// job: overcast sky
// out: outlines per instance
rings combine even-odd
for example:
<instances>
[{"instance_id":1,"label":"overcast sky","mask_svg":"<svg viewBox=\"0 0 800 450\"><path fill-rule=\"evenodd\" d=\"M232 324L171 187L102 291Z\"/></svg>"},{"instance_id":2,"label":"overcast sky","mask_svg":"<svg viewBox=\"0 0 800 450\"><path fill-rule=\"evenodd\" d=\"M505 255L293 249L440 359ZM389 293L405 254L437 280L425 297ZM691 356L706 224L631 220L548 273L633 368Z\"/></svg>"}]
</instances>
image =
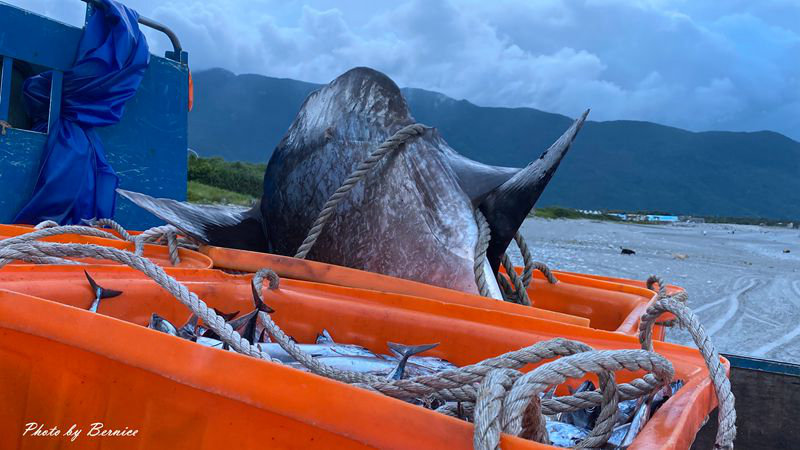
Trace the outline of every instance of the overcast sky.
<instances>
[{"instance_id":1,"label":"overcast sky","mask_svg":"<svg viewBox=\"0 0 800 450\"><path fill-rule=\"evenodd\" d=\"M124 3L174 29L189 52L193 71L219 66L237 73L255 73L322 83L357 65L370 66L386 73L400 85L428 89L486 106L526 106L573 116L590 106L593 120L635 119L647 120L694 130L775 130L800 141L800 0L568 0L400 1L128 0ZM3 0L77 25L83 22L80 0ZM152 51L161 55L170 46L165 37L148 31Z\"/></svg>"}]
</instances>

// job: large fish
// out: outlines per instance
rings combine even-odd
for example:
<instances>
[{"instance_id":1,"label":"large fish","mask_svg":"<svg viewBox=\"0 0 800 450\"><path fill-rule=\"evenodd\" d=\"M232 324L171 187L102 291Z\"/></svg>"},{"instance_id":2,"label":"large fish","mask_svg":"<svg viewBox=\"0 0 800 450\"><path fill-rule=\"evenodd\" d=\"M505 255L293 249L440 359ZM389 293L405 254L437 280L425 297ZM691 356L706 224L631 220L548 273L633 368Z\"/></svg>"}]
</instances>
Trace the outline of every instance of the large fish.
<instances>
[{"instance_id":1,"label":"large fish","mask_svg":"<svg viewBox=\"0 0 800 450\"><path fill-rule=\"evenodd\" d=\"M341 201L307 258L478 294L473 268L478 231L474 210L480 208L492 228L485 273L496 274L503 253L551 178L585 120L588 110L545 152L523 169L489 166L465 158L451 148L434 128L389 154ZM384 74L368 68L354 68L308 96L293 123L271 156L264 179L264 197L251 209L200 206L123 191L119 193L194 238L213 245L293 256L330 196L366 156L398 130L415 122L398 86ZM490 276L492 292L500 296L494 277Z\"/></svg>"}]
</instances>

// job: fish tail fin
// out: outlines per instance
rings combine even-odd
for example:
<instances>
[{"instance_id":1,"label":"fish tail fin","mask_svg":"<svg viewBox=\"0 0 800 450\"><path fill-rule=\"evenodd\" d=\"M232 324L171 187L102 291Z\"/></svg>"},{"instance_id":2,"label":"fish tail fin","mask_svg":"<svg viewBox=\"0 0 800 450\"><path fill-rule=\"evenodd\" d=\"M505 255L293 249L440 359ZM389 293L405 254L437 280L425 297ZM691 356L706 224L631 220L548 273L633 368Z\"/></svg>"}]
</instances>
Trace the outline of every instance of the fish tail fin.
<instances>
[{"instance_id":1,"label":"fish tail fin","mask_svg":"<svg viewBox=\"0 0 800 450\"><path fill-rule=\"evenodd\" d=\"M189 340L196 341L198 336L197 332L198 328L199 317L196 314L192 314L188 320L178 331L179 336Z\"/></svg>"},{"instance_id":2,"label":"fish tail fin","mask_svg":"<svg viewBox=\"0 0 800 450\"><path fill-rule=\"evenodd\" d=\"M254 305L257 311L266 313L270 314L276 312L263 302L255 285L255 284L251 283L252 294L253 298Z\"/></svg>"},{"instance_id":3,"label":"fish tail fin","mask_svg":"<svg viewBox=\"0 0 800 450\"><path fill-rule=\"evenodd\" d=\"M155 329L155 325L156 323L160 318L160 316L156 313L152 313L151 316L150 320L148 324L148 328Z\"/></svg>"},{"instance_id":4,"label":"fish tail fin","mask_svg":"<svg viewBox=\"0 0 800 450\"><path fill-rule=\"evenodd\" d=\"M120 295L124 292L115 290L109 289L104 288L97 283L89 274L85 269L84 271L85 275L94 293L97 294L99 291L99 298L103 299L115 297Z\"/></svg>"},{"instance_id":5,"label":"fish tail fin","mask_svg":"<svg viewBox=\"0 0 800 450\"><path fill-rule=\"evenodd\" d=\"M419 345L415 346L409 346L397 343L389 342L387 344L391 351L401 358L407 359L412 356L437 347L439 343Z\"/></svg>"},{"instance_id":6,"label":"fish tail fin","mask_svg":"<svg viewBox=\"0 0 800 450\"><path fill-rule=\"evenodd\" d=\"M396 343L388 342L387 344L391 351L400 358L397 366L388 376L388 378L397 380L402 379L406 364L409 358L415 355L434 348L439 345L439 343L419 345L415 346L408 346Z\"/></svg>"},{"instance_id":7,"label":"fish tail fin","mask_svg":"<svg viewBox=\"0 0 800 450\"><path fill-rule=\"evenodd\" d=\"M218 315L222 316L226 323L230 321L239 314L240 311L236 311L229 313L225 313L220 310L216 308L212 308Z\"/></svg>"},{"instance_id":8,"label":"fish tail fin","mask_svg":"<svg viewBox=\"0 0 800 450\"><path fill-rule=\"evenodd\" d=\"M317 337L315 343L318 344L330 344L335 343L335 342L330 334L327 329L323 329L321 333L317 335Z\"/></svg>"}]
</instances>

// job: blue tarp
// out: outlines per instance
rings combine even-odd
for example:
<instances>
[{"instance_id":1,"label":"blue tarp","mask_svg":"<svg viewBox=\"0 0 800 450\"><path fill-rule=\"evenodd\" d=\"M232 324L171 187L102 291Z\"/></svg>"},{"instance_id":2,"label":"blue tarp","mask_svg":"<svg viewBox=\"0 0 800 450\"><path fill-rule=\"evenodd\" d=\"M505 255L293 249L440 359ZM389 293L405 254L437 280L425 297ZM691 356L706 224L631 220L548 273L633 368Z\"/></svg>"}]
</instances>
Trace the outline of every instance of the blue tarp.
<instances>
[{"instance_id":1,"label":"blue tarp","mask_svg":"<svg viewBox=\"0 0 800 450\"><path fill-rule=\"evenodd\" d=\"M23 88L29 116L34 119L35 130L49 133L38 177L31 200L18 214L13 222L33 224L49 219L62 224L78 224L83 219L113 217L115 205L118 177L106 160L102 143L94 128L116 124L120 121L126 101L134 96L149 62L149 52L146 39L139 29L137 13L113 0L101 0L105 8L95 8L83 32L74 66L64 73L61 115L55 124L47 131L52 72L46 72L27 79Z\"/></svg>"}]
</instances>

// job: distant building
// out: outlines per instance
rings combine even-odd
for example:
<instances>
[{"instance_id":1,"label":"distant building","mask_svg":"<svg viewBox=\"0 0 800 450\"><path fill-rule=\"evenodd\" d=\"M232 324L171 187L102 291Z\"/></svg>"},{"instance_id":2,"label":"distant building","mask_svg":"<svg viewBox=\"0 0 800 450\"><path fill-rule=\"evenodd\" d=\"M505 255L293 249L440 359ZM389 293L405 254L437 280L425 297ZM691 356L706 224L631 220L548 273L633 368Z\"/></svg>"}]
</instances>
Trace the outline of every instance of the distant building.
<instances>
[{"instance_id":1,"label":"distant building","mask_svg":"<svg viewBox=\"0 0 800 450\"><path fill-rule=\"evenodd\" d=\"M658 223L676 223L680 220L678 216L670 215L641 214L613 213L608 213L609 216L617 217L625 221L647 222Z\"/></svg>"},{"instance_id":2,"label":"distant building","mask_svg":"<svg viewBox=\"0 0 800 450\"><path fill-rule=\"evenodd\" d=\"M678 222L678 216L670 215L646 215L645 221L652 222L658 222L669 223Z\"/></svg>"}]
</instances>

